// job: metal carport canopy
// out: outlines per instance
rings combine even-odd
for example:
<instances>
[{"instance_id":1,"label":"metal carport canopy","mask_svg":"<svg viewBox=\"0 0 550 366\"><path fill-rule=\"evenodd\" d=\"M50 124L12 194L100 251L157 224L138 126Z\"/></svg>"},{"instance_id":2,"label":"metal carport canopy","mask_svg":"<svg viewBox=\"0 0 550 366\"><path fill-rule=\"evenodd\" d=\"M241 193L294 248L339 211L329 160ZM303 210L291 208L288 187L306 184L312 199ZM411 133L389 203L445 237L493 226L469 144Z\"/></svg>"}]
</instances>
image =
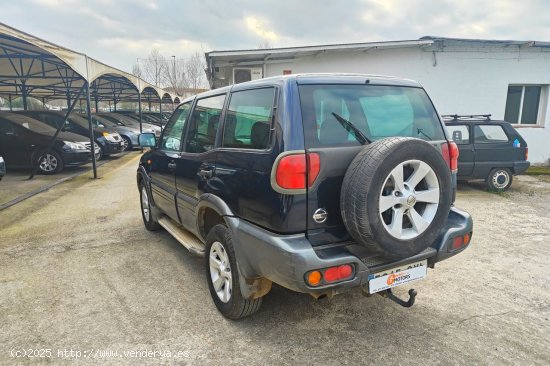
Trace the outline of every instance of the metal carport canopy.
<instances>
[{"instance_id":1,"label":"metal carport canopy","mask_svg":"<svg viewBox=\"0 0 550 366\"><path fill-rule=\"evenodd\" d=\"M12 96L22 96L25 110L27 107L27 97L31 96L45 100L58 99L67 99L67 105L71 111L71 104L78 98L86 98L90 123L90 139L93 147L93 130L91 122L91 100L100 101L138 101L141 113L141 95L144 90L154 91L160 103L165 94L169 95L172 102L177 98L133 75L109 66L85 55L54 44L11 27L0 22L0 96L6 97L11 101ZM95 164L95 157L93 160L94 177L97 176Z\"/></svg>"}]
</instances>

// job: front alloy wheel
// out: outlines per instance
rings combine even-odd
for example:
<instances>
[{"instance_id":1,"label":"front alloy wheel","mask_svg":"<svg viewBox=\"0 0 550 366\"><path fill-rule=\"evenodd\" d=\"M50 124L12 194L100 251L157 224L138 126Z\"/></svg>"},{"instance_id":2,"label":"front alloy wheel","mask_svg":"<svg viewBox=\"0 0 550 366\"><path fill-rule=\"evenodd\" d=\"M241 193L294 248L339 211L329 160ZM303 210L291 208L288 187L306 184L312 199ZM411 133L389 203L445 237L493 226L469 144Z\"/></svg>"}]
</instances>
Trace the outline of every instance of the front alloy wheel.
<instances>
[{"instance_id":1,"label":"front alloy wheel","mask_svg":"<svg viewBox=\"0 0 550 366\"><path fill-rule=\"evenodd\" d=\"M53 152L47 152L40 156L38 163L38 167L41 173L49 175L57 173L63 169L63 162L60 156L56 153L52 151Z\"/></svg>"}]
</instances>

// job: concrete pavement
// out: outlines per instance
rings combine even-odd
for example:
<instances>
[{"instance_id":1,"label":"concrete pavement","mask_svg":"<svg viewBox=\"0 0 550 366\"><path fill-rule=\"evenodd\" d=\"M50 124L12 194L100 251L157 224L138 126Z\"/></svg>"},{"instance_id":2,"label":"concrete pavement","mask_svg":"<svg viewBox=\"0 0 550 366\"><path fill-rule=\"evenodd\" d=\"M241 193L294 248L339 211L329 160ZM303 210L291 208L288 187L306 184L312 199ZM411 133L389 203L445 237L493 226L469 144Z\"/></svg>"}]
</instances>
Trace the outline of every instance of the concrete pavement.
<instances>
[{"instance_id":1,"label":"concrete pavement","mask_svg":"<svg viewBox=\"0 0 550 366\"><path fill-rule=\"evenodd\" d=\"M275 286L256 315L238 322L226 320L217 311L210 298L202 260L192 256L164 231L153 233L146 231L141 221L135 178L136 155L119 158L118 167L100 167L101 179L93 181L87 176L79 177L0 212L0 364L51 364L81 362L88 364L212 364L321 364L325 365L402 364L496 364L550 364L550 201L550 193L543 191L517 191L504 195L491 194L466 185L459 193L457 205L474 215L474 236L469 249L462 254L436 266L426 279L413 285L419 292L414 308L405 309L378 296L366 299L357 291L318 301L310 297ZM50 357L17 357L28 350L49 350ZM406 286L395 291L402 296L408 291Z\"/></svg>"}]
</instances>

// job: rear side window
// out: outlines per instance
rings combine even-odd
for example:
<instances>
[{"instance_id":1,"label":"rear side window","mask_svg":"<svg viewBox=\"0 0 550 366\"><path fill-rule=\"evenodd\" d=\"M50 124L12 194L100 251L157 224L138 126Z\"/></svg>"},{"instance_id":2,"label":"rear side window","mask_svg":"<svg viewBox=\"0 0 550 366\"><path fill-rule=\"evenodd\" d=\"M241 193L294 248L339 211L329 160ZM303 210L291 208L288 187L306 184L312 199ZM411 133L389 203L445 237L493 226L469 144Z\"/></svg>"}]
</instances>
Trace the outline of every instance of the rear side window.
<instances>
[{"instance_id":1,"label":"rear side window","mask_svg":"<svg viewBox=\"0 0 550 366\"><path fill-rule=\"evenodd\" d=\"M438 116L424 90L420 88L392 86L362 85L300 85L299 89L307 146L314 147L352 145L359 145L357 139L342 126L335 114L350 122L362 132L369 140L375 140L393 136L415 137L427 140L444 140L445 136Z\"/></svg>"},{"instance_id":2,"label":"rear side window","mask_svg":"<svg viewBox=\"0 0 550 366\"><path fill-rule=\"evenodd\" d=\"M508 142L509 140L505 132L501 126L497 125L476 125L474 128L474 141L477 143L489 143Z\"/></svg>"},{"instance_id":3,"label":"rear side window","mask_svg":"<svg viewBox=\"0 0 550 366\"><path fill-rule=\"evenodd\" d=\"M470 135L468 126L464 125L449 125L448 124L447 129L451 135L452 140L457 144L460 145L465 144L469 144L470 142Z\"/></svg>"},{"instance_id":4,"label":"rear side window","mask_svg":"<svg viewBox=\"0 0 550 366\"><path fill-rule=\"evenodd\" d=\"M225 94L198 100L192 114L191 122L187 134L186 152L196 153L200 153L208 151L214 148L215 139L218 126L226 95Z\"/></svg>"},{"instance_id":5,"label":"rear side window","mask_svg":"<svg viewBox=\"0 0 550 366\"><path fill-rule=\"evenodd\" d=\"M265 88L263 89L258 89L242 91L232 93L225 121L223 147L250 149L267 149L270 144L271 117L272 117L275 92L275 88Z\"/></svg>"}]
</instances>

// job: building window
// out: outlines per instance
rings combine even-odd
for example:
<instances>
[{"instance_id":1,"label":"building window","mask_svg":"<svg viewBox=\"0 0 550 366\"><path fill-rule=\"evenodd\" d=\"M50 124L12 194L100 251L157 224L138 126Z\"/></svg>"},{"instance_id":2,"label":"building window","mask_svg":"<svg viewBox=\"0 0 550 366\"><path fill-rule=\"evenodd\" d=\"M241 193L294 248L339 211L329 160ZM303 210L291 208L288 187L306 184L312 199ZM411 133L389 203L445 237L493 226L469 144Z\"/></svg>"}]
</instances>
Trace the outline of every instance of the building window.
<instances>
[{"instance_id":1,"label":"building window","mask_svg":"<svg viewBox=\"0 0 550 366\"><path fill-rule=\"evenodd\" d=\"M543 125L548 97L548 85L509 85L508 89L504 120L514 124L537 125Z\"/></svg>"}]
</instances>

